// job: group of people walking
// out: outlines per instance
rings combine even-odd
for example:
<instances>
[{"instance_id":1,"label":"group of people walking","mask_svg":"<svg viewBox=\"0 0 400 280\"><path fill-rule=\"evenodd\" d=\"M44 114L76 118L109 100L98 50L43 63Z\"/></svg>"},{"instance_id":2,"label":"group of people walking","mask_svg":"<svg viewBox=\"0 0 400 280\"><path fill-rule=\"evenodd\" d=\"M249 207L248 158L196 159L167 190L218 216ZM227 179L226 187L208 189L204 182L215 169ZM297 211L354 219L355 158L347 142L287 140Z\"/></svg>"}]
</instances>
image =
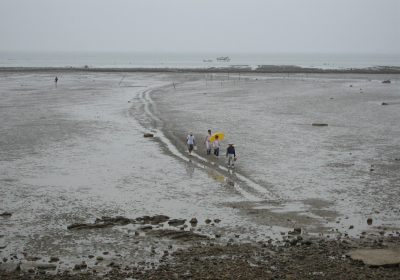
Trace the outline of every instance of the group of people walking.
<instances>
[{"instance_id":1,"label":"group of people walking","mask_svg":"<svg viewBox=\"0 0 400 280\"><path fill-rule=\"evenodd\" d=\"M219 157L220 142L219 137L217 134L213 142L210 141L212 136L211 131L212 130L208 130L208 132L205 137L204 143L206 146L207 151L207 155L210 155L211 153L212 148L214 148L214 155L215 157ZM229 143L229 147L228 147L226 152L226 156L228 160L228 167L232 166L233 169L235 166L235 157L236 159L235 148L233 147L233 143ZM186 143L188 145L189 155L191 155L191 154L194 149L196 145L195 138L193 132L189 132L191 133L187 136Z\"/></svg>"}]
</instances>

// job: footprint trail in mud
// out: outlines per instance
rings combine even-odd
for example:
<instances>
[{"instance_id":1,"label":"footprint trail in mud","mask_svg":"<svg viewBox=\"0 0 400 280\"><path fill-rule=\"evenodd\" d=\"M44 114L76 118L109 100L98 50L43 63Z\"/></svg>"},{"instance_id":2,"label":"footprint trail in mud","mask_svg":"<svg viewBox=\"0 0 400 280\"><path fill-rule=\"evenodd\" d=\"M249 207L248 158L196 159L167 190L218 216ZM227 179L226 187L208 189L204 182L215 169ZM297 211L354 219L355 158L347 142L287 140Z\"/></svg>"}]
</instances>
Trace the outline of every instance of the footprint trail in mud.
<instances>
[{"instance_id":1,"label":"footprint trail in mud","mask_svg":"<svg viewBox=\"0 0 400 280\"><path fill-rule=\"evenodd\" d=\"M234 175L237 179L228 178L224 177L223 181L226 181L229 185L234 187L246 200L251 201L275 200L276 198L272 196L270 192L263 187L244 176L235 172ZM157 127L163 127L163 121L158 118L153 112L156 105L151 98L151 90L147 90L139 93L139 97L144 106L144 109L146 113L152 120L156 122ZM164 134L160 129L154 128L151 130L154 131L159 139L166 145L170 152L182 160L187 161L187 163L190 159L181 153L170 140ZM196 164L207 172L210 172L210 168L200 162L200 161L210 163L208 160L198 155L193 152L192 158L195 157L199 162L191 160L193 164ZM244 189L245 186L249 187L253 190L252 194ZM221 166L217 166L221 169L229 173L229 169ZM214 170L213 172L218 175L220 174ZM240 179L241 183L238 182Z\"/></svg>"}]
</instances>

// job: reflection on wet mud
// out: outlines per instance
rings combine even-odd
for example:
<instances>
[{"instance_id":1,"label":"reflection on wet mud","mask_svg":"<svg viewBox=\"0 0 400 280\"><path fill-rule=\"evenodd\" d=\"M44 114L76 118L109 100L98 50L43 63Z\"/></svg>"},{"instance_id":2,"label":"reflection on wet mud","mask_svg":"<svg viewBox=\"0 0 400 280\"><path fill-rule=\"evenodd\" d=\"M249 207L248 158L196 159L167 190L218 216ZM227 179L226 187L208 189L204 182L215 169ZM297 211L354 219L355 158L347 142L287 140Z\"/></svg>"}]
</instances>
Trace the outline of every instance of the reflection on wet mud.
<instances>
[{"instance_id":1,"label":"reflection on wet mud","mask_svg":"<svg viewBox=\"0 0 400 280\"><path fill-rule=\"evenodd\" d=\"M195 169L193 165L192 160L189 160L187 167L186 165L186 170L190 178L193 178L194 172Z\"/></svg>"},{"instance_id":2,"label":"reflection on wet mud","mask_svg":"<svg viewBox=\"0 0 400 280\"><path fill-rule=\"evenodd\" d=\"M209 178L210 178L214 181L225 181L225 177L221 174L216 171L205 167L205 169Z\"/></svg>"}]
</instances>

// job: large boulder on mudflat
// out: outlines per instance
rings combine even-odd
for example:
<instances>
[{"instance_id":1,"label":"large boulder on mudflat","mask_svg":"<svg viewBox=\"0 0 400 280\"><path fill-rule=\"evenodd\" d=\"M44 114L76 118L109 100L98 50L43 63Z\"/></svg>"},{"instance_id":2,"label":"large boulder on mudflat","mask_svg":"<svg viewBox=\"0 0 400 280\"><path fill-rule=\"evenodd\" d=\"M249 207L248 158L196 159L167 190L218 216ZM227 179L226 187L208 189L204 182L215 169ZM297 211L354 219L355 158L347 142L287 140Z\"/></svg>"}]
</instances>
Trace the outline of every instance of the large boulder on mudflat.
<instances>
[{"instance_id":1,"label":"large boulder on mudflat","mask_svg":"<svg viewBox=\"0 0 400 280\"><path fill-rule=\"evenodd\" d=\"M366 265L372 267L379 267L381 266L386 267L399 266L400 262L400 245L394 245L386 249L360 249L348 252L345 256L349 256L352 259L362 261Z\"/></svg>"}]
</instances>

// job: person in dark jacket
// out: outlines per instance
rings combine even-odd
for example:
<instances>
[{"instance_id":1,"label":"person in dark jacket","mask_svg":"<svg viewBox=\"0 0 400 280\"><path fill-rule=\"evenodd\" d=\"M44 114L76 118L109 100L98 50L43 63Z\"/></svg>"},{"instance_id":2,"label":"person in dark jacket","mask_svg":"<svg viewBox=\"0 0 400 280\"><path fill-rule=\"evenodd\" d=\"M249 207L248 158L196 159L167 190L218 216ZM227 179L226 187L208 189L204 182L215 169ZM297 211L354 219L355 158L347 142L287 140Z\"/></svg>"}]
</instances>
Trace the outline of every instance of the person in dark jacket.
<instances>
[{"instance_id":1,"label":"person in dark jacket","mask_svg":"<svg viewBox=\"0 0 400 280\"><path fill-rule=\"evenodd\" d=\"M233 143L229 143L229 147L227 149L226 155L228 159L228 168L229 168L231 163L232 167L233 169L235 164L234 158L236 157L235 151L235 148L233 147Z\"/></svg>"}]
</instances>

